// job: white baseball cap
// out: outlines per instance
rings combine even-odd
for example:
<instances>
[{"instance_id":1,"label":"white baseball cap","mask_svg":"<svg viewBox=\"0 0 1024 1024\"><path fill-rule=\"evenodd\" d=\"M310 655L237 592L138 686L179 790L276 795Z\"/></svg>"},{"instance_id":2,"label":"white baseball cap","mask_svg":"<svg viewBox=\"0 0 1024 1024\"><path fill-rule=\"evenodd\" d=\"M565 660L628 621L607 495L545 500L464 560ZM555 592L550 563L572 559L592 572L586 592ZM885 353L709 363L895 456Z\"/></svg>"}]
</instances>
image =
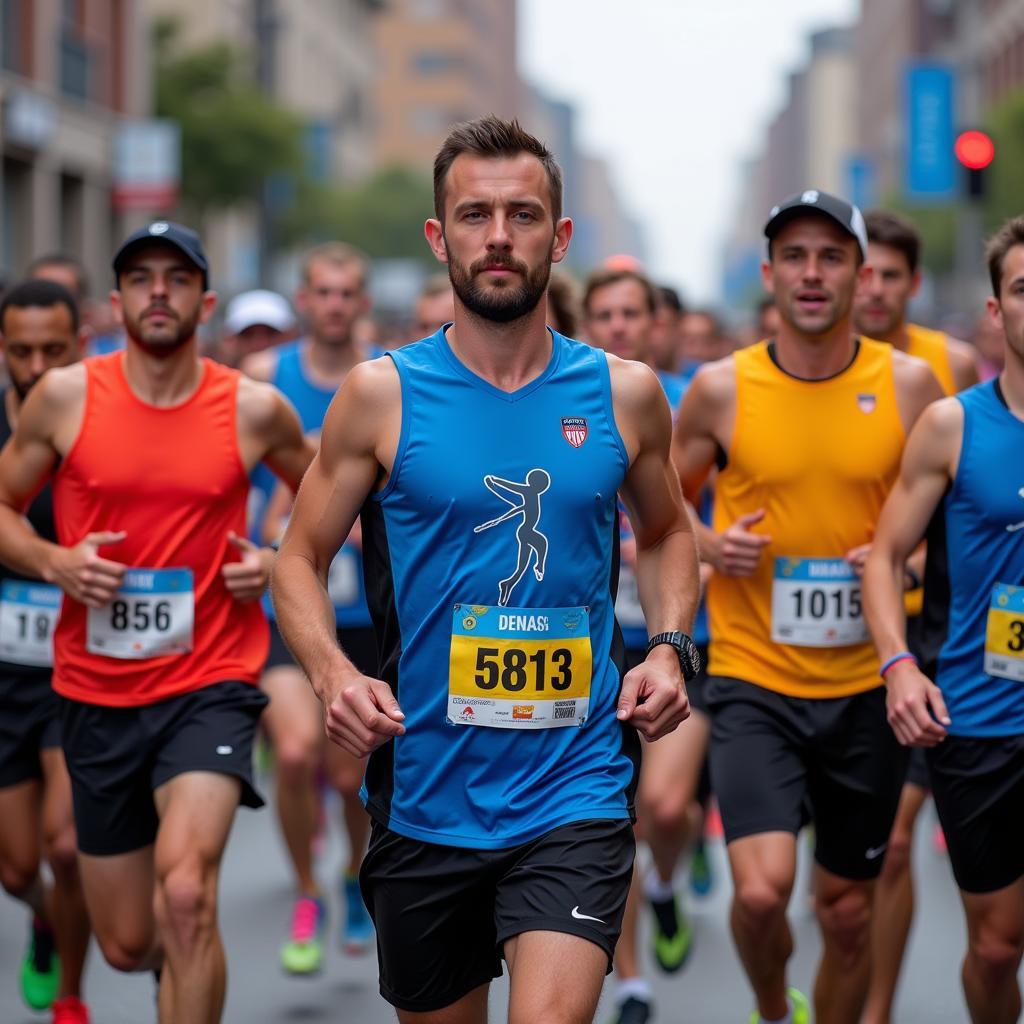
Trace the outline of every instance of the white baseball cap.
<instances>
[{"instance_id":1,"label":"white baseball cap","mask_svg":"<svg viewBox=\"0 0 1024 1024\"><path fill-rule=\"evenodd\" d=\"M236 295L227 306L224 323L227 331L235 335L255 325L267 326L282 332L290 331L296 326L296 319L288 301L278 293L262 289L256 289Z\"/></svg>"}]
</instances>

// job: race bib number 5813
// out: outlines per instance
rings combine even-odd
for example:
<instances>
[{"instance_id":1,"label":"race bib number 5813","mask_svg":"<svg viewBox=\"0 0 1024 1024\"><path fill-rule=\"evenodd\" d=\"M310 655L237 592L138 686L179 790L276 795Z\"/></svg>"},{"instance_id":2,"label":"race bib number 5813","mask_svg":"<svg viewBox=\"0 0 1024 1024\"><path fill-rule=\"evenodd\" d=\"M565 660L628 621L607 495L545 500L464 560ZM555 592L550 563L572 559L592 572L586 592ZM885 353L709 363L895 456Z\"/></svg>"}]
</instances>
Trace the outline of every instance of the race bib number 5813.
<instances>
[{"instance_id":1,"label":"race bib number 5813","mask_svg":"<svg viewBox=\"0 0 1024 1024\"><path fill-rule=\"evenodd\" d=\"M992 592L986 626L984 669L989 675L1024 682L1024 587L997 583Z\"/></svg>"},{"instance_id":2,"label":"race bib number 5813","mask_svg":"<svg viewBox=\"0 0 1024 1024\"><path fill-rule=\"evenodd\" d=\"M533 608L525 609L457 604L454 608L449 670L448 719L452 724L524 729L540 729L582 725L588 713L593 669L588 608Z\"/></svg>"}]
</instances>

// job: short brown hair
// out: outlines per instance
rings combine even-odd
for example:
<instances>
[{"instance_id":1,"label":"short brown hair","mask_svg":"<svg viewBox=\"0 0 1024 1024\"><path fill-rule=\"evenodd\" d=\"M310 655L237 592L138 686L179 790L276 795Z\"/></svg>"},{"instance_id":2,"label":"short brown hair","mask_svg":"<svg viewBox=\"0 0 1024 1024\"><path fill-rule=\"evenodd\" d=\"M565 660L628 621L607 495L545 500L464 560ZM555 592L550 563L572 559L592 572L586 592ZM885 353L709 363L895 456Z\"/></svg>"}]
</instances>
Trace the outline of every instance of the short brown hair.
<instances>
[{"instance_id":1,"label":"short brown hair","mask_svg":"<svg viewBox=\"0 0 1024 1024\"><path fill-rule=\"evenodd\" d=\"M589 317L590 313L590 305L593 294L600 289L624 281L633 281L640 285L644 293L648 311L653 315L657 310L657 293L655 287L647 277L637 271L629 269L599 269L591 274L585 285L583 303L585 315Z\"/></svg>"},{"instance_id":2,"label":"short brown hair","mask_svg":"<svg viewBox=\"0 0 1024 1024\"><path fill-rule=\"evenodd\" d=\"M535 157L542 163L548 178L554 221L560 220L562 209L562 173L553 155L542 142L524 130L516 119L505 121L492 114L475 120L457 124L450 131L435 158L433 175L435 216L443 222L446 180L451 166L458 156L466 153L492 158L513 157L526 152Z\"/></svg>"},{"instance_id":3,"label":"short brown hair","mask_svg":"<svg viewBox=\"0 0 1024 1024\"><path fill-rule=\"evenodd\" d=\"M316 246L305 253L301 266L302 279L305 285L310 284L312 264L319 262L324 262L334 266L357 265L360 271L361 282L365 286L368 277L369 261L365 254L355 247L343 242L331 241Z\"/></svg>"},{"instance_id":4,"label":"short brown hair","mask_svg":"<svg viewBox=\"0 0 1024 1024\"><path fill-rule=\"evenodd\" d=\"M884 210L868 211L864 218L869 242L890 247L900 252L906 258L911 274L916 272L920 260L921 236L909 220L892 212Z\"/></svg>"},{"instance_id":5,"label":"short brown hair","mask_svg":"<svg viewBox=\"0 0 1024 1024\"><path fill-rule=\"evenodd\" d=\"M1020 215L1005 222L993 236L988 240L985 253L994 295L998 299L1000 295L1003 267L1008 252L1017 245L1024 245L1024 215Z\"/></svg>"}]
</instances>

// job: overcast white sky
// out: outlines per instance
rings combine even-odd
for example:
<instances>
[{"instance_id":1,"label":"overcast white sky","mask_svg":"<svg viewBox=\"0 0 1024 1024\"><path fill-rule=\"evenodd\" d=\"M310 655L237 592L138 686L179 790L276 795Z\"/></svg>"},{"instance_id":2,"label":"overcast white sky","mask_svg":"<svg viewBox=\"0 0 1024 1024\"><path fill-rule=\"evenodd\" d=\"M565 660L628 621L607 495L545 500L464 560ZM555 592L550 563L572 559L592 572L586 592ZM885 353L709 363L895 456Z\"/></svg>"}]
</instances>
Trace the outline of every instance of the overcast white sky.
<instances>
[{"instance_id":1,"label":"overcast white sky","mask_svg":"<svg viewBox=\"0 0 1024 1024\"><path fill-rule=\"evenodd\" d=\"M783 103L786 74L806 57L809 31L855 21L861 0L519 0L520 65L527 79L577 106L583 149L606 158L628 208L645 224L651 258L648 269L660 281L679 286L688 302L712 300L718 291L720 243L733 214L740 161L758 150L771 117Z\"/></svg>"}]
</instances>

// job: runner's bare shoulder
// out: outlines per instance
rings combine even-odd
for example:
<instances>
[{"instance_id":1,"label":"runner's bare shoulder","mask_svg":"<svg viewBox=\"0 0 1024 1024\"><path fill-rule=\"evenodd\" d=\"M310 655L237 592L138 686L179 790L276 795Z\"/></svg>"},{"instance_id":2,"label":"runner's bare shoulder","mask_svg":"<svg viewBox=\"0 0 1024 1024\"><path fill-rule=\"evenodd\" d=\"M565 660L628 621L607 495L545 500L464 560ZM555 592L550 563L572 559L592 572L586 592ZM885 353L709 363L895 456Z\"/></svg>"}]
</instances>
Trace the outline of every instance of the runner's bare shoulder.
<instances>
[{"instance_id":1,"label":"runner's bare shoulder","mask_svg":"<svg viewBox=\"0 0 1024 1024\"><path fill-rule=\"evenodd\" d=\"M287 399L274 385L243 375L238 378L237 404L239 421L254 432L261 432L273 425L284 410L292 408Z\"/></svg>"},{"instance_id":2,"label":"runner's bare shoulder","mask_svg":"<svg viewBox=\"0 0 1024 1024\"><path fill-rule=\"evenodd\" d=\"M708 410L714 412L731 408L735 401L736 389L736 379L735 360L731 354L721 359L701 365L694 375L683 399L684 404L693 395L692 401L698 402Z\"/></svg>"},{"instance_id":3,"label":"runner's bare shoulder","mask_svg":"<svg viewBox=\"0 0 1024 1024\"><path fill-rule=\"evenodd\" d=\"M87 385L86 368L81 362L68 366L49 369L33 387L22 408L19 418L19 430L33 437L49 441L60 454L66 454L78 433L85 404Z\"/></svg>"},{"instance_id":4,"label":"runner's bare shoulder","mask_svg":"<svg viewBox=\"0 0 1024 1024\"><path fill-rule=\"evenodd\" d=\"M641 410L650 403L664 398L664 391L655 373L645 363L623 359L611 353L605 353L608 364L612 392L615 402L625 408Z\"/></svg>"},{"instance_id":5,"label":"runner's bare shoulder","mask_svg":"<svg viewBox=\"0 0 1024 1024\"><path fill-rule=\"evenodd\" d=\"M252 353L244 357L239 366L241 372L252 379L266 382L271 381L278 357L273 347L264 350Z\"/></svg>"}]
</instances>

